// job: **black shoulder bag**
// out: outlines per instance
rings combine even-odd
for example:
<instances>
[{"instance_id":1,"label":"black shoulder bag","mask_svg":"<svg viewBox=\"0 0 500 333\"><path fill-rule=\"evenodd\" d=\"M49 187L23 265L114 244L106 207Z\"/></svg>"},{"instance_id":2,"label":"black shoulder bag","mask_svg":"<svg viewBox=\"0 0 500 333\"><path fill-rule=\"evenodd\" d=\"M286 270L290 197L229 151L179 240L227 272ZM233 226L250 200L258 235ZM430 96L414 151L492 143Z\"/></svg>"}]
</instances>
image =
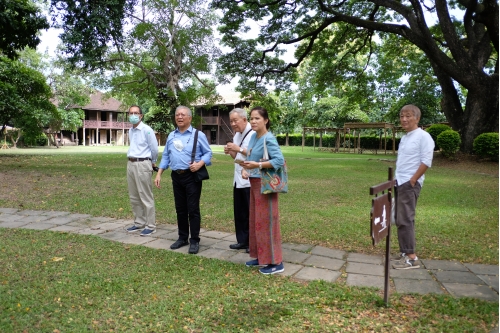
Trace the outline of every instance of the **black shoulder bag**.
<instances>
[{"instance_id":1,"label":"black shoulder bag","mask_svg":"<svg viewBox=\"0 0 500 333\"><path fill-rule=\"evenodd\" d=\"M196 172L196 181L198 182L209 179L209 176L208 171L205 164ZM193 148L191 156L191 163L193 163L195 158L196 149L198 140L198 130L195 130L195 134L194 139Z\"/></svg>"}]
</instances>

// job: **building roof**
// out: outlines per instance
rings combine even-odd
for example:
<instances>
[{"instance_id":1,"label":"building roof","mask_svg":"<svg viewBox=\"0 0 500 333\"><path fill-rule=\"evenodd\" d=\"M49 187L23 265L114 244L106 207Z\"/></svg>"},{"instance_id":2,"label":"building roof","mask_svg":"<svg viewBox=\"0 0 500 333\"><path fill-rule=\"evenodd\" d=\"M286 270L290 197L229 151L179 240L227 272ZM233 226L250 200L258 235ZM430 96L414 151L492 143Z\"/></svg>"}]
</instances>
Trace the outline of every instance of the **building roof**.
<instances>
[{"instance_id":1,"label":"building roof","mask_svg":"<svg viewBox=\"0 0 500 333\"><path fill-rule=\"evenodd\" d=\"M246 100L246 99L240 97L240 92L238 92L226 90L226 91L219 92L219 94L222 98L223 99L215 104L218 105L235 105L241 102L247 101ZM193 105L198 106L203 106L207 104L203 101L199 100Z\"/></svg>"},{"instance_id":2,"label":"building roof","mask_svg":"<svg viewBox=\"0 0 500 333\"><path fill-rule=\"evenodd\" d=\"M82 109L87 110L99 110L106 111L123 112L122 108L122 103L114 98L112 97L106 98L104 94L100 91L96 91L96 92L90 95L90 103L82 107Z\"/></svg>"}]
</instances>

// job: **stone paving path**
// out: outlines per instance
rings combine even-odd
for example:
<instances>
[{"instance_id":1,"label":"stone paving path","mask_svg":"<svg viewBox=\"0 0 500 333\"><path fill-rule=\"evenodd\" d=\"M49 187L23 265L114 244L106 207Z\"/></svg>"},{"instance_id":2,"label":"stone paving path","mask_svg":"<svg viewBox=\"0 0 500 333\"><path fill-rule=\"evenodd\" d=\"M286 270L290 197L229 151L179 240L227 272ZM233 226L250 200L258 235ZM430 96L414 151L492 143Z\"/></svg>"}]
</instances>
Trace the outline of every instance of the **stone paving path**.
<instances>
[{"instance_id":1,"label":"stone paving path","mask_svg":"<svg viewBox=\"0 0 500 333\"><path fill-rule=\"evenodd\" d=\"M495 302L499 301L499 265L470 264L454 261L421 259L422 268L407 270L390 270L391 286L390 292L428 294L426 293L449 294L458 297L472 297ZM345 283L352 286L363 286L384 289L384 256L353 253L312 245L283 243L285 271L280 274L303 280L324 280L330 282ZM94 235L110 240L129 244L133 244L171 251L170 246L178 237L176 225L159 225L156 233L149 237L142 237L137 234L129 234L124 229L134 223L130 220L120 220L104 217L94 217L83 214L72 214L68 212L21 210L10 208L0 208L0 228L20 228ZM242 264L249 260L249 256L242 250L230 250L229 245L236 242L234 233L201 230L200 251L197 255ZM188 254L187 246L174 251Z\"/></svg>"}]
</instances>

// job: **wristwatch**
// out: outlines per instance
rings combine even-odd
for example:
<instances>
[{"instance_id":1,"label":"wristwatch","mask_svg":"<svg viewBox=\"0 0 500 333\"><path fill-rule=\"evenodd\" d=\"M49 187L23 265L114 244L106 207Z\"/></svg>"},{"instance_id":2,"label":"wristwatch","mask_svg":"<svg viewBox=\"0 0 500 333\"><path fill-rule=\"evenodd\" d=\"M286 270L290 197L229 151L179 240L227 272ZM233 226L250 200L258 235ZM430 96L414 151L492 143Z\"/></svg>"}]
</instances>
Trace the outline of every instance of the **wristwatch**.
<instances>
[{"instance_id":1,"label":"wristwatch","mask_svg":"<svg viewBox=\"0 0 500 333\"><path fill-rule=\"evenodd\" d=\"M244 149L242 148L240 148L239 152L242 153L243 153Z\"/></svg>"},{"instance_id":2,"label":"wristwatch","mask_svg":"<svg viewBox=\"0 0 500 333\"><path fill-rule=\"evenodd\" d=\"M259 162L259 168L261 171L262 167L262 162Z\"/></svg>"}]
</instances>

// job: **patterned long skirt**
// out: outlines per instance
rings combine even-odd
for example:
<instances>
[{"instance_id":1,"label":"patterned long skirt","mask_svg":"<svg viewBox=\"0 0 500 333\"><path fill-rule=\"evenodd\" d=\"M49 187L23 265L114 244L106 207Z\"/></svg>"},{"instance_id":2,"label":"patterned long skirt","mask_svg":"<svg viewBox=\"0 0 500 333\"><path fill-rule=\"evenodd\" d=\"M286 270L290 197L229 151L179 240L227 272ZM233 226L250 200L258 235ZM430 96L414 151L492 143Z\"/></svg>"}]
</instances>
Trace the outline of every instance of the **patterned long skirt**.
<instances>
[{"instance_id":1,"label":"patterned long skirt","mask_svg":"<svg viewBox=\"0 0 500 333\"><path fill-rule=\"evenodd\" d=\"M282 262L282 257L281 234L279 220L278 197L278 193L268 194L261 194L261 178L250 178L251 189L250 194L249 240L250 256L259 260L259 264L263 265L274 264L278 264Z\"/></svg>"}]
</instances>

